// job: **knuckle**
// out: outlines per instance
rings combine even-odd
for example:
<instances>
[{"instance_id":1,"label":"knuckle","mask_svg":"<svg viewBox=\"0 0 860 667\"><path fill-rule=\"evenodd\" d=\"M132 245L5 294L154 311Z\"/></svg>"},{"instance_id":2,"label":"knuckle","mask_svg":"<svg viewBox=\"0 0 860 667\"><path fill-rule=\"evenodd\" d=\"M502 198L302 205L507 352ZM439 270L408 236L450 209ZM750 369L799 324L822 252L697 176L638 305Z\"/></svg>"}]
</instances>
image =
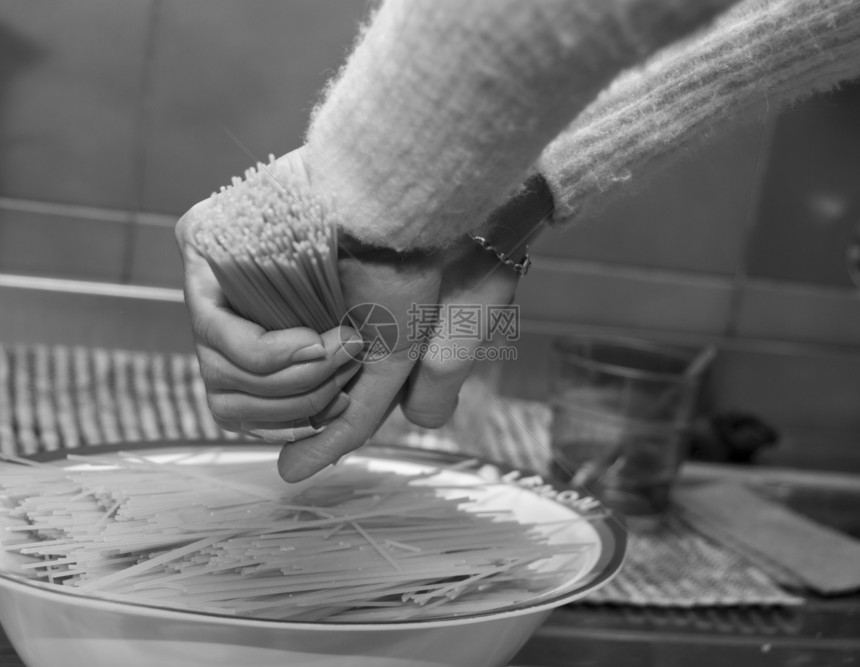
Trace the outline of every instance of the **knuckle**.
<instances>
[{"instance_id":1,"label":"knuckle","mask_svg":"<svg viewBox=\"0 0 860 667\"><path fill-rule=\"evenodd\" d=\"M210 362L202 362L200 365L200 374L207 389L219 388L220 372L217 368L216 365Z\"/></svg>"},{"instance_id":2,"label":"knuckle","mask_svg":"<svg viewBox=\"0 0 860 667\"><path fill-rule=\"evenodd\" d=\"M290 378L289 387L292 393L302 393L309 392L316 388L319 383L319 378L308 372L298 372Z\"/></svg>"},{"instance_id":3,"label":"knuckle","mask_svg":"<svg viewBox=\"0 0 860 667\"><path fill-rule=\"evenodd\" d=\"M209 199L203 199L193 205L178 219L174 229L177 236L187 237L192 230L194 223L202 217L204 210L209 204Z\"/></svg>"},{"instance_id":4,"label":"knuckle","mask_svg":"<svg viewBox=\"0 0 860 667\"><path fill-rule=\"evenodd\" d=\"M458 374L459 364L452 361L444 361L437 359L425 359L421 364L421 372L422 378L431 384L435 385L444 383L450 378Z\"/></svg>"},{"instance_id":5,"label":"knuckle","mask_svg":"<svg viewBox=\"0 0 860 667\"><path fill-rule=\"evenodd\" d=\"M192 209L185 213L176 223L174 227L174 233L177 244L181 247L190 241L190 233L192 213Z\"/></svg>"},{"instance_id":6,"label":"knuckle","mask_svg":"<svg viewBox=\"0 0 860 667\"><path fill-rule=\"evenodd\" d=\"M278 469L281 476L286 482L295 482L300 481L358 447L360 444L351 444L346 439L349 430L337 429L321 433L311 449L302 449L298 451L290 447L283 448L278 462Z\"/></svg>"},{"instance_id":7,"label":"knuckle","mask_svg":"<svg viewBox=\"0 0 860 667\"><path fill-rule=\"evenodd\" d=\"M224 394L209 392L207 395L209 407L213 417L217 420L231 421L239 417L236 413L234 402L230 400L230 397Z\"/></svg>"},{"instance_id":8,"label":"knuckle","mask_svg":"<svg viewBox=\"0 0 860 667\"><path fill-rule=\"evenodd\" d=\"M226 388L230 386L228 381L229 379L226 374L222 363L216 361L206 364L207 369L206 374L209 377L207 381L205 376L204 379L207 383L208 386L219 388Z\"/></svg>"},{"instance_id":9,"label":"knuckle","mask_svg":"<svg viewBox=\"0 0 860 667\"><path fill-rule=\"evenodd\" d=\"M227 420L213 415L213 419L218 427L225 431L234 432L241 432L241 427L239 423L232 420Z\"/></svg>"},{"instance_id":10,"label":"knuckle","mask_svg":"<svg viewBox=\"0 0 860 667\"><path fill-rule=\"evenodd\" d=\"M325 408L329 401L323 399L322 392L312 392L306 396L305 401L306 406L309 413L307 416L315 415L322 411Z\"/></svg>"},{"instance_id":11,"label":"knuckle","mask_svg":"<svg viewBox=\"0 0 860 667\"><path fill-rule=\"evenodd\" d=\"M264 374L273 372L278 367L276 351L270 348L258 345L249 350L246 355L245 362L246 368L251 371L258 374Z\"/></svg>"},{"instance_id":12,"label":"knuckle","mask_svg":"<svg viewBox=\"0 0 860 667\"><path fill-rule=\"evenodd\" d=\"M192 330L197 341L204 344L211 345L212 341L212 323L211 318L206 317L200 313L195 311L192 306L191 313L191 322Z\"/></svg>"},{"instance_id":13,"label":"knuckle","mask_svg":"<svg viewBox=\"0 0 860 667\"><path fill-rule=\"evenodd\" d=\"M409 421L418 426L426 428L438 428L444 426L448 421L450 416L447 412L433 411L429 411L417 409L411 406L403 406L403 412Z\"/></svg>"},{"instance_id":14,"label":"knuckle","mask_svg":"<svg viewBox=\"0 0 860 667\"><path fill-rule=\"evenodd\" d=\"M250 431L250 432L267 442L272 443L282 444L286 441L288 441L291 436L290 428L274 428L268 429L260 428Z\"/></svg>"}]
</instances>

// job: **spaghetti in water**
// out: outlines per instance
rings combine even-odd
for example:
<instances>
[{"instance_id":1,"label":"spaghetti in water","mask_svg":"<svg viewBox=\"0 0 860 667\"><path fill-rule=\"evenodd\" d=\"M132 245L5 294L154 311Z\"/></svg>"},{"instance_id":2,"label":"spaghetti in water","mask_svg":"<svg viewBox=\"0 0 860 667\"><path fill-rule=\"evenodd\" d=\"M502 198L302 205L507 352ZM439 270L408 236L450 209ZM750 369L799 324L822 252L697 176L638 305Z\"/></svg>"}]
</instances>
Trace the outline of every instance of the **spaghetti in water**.
<instances>
[{"instance_id":1,"label":"spaghetti in water","mask_svg":"<svg viewBox=\"0 0 860 667\"><path fill-rule=\"evenodd\" d=\"M7 529L4 550L16 559L14 572L73 592L165 607L261 618L332 622L393 621L447 616L481 611L522 601L579 568L593 543L552 543L552 532L564 526L522 523L504 509L476 504L463 488L446 487L439 468L417 474L396 474L351 460L327 470L297 492L290 486L271 483L271 471L257 462L212 465L159 463L129 454L110 457L70 456L66 465L0 463ZM539 566L553 558L560 562L550 569Z\"/></svg>"}]
</instances>

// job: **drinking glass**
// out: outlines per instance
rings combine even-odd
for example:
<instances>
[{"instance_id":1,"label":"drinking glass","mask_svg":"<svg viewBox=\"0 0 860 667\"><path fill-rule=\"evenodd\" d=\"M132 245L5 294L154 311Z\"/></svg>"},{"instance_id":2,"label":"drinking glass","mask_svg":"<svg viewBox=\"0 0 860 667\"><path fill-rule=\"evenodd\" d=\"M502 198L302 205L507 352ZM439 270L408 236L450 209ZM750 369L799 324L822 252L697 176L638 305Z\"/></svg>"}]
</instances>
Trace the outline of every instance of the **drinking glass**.
<instances>
[{"instance_id":1,"label":"drinking glass","mask_svg":"<svg viewBox=\"0 0 860 667\"><path fill-rule=\"evenodd\" d=\"M705 350L697 355L667 346L631 339L568 338L557 341L553 347L550 389L550 402L552 410L551 444L554 461L553 474L558 480L582 487L609 507L628 516L658 517L668 505L670 490L686 451L686 441L702 372L713 355L713 350Z\"/></svg>"}]
</instances>

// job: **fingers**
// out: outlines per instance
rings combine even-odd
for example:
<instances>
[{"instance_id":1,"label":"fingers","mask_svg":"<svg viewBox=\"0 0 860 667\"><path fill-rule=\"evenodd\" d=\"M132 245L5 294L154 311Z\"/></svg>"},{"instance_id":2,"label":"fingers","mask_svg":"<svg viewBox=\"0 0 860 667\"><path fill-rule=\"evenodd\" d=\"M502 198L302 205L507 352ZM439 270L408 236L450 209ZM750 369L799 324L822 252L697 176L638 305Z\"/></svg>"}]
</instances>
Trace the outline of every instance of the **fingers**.
<instances>
[{"instance_id":1,"label":"fingers","mask_svg":"<svg viewBox=\"0 0 860 667\"><path fill-rule=\"evenodd\" d=\"M281 476L286 482L296 482L307 478L363 444L374 432L396 399L414 364L405 353L400 353L397 358L365 366L361 375L349 390L350 402L343 414L327 425L324 432L300 442L287 445L282 449L278 465Z\"/></svg>"},{"instance_id":2,"label":"fingers","mask_svg":"<svg viewBox=\"0 0 860 667\"><path fill-rule=\"evenodd\" d=\"M306 393L325 382L336 370L348 362L359 357L364 343L358 333L342 344L341 339L351 328L341 327L322 334L323 357L304 361L302 353L292 355L293 364L270 373L255 373L241 367L216 350L205 346L198 347L198 356L204 381L208 390L230 390L260 396L278 397ZM314 351L315 358L318 353Z\"/></svg>"},{"instance_id":3,"label":"fingers","mask_svg":"<svg viewBox=\"0 0 860 667\"><path fill-rule=\"evenodd\" d=\"M282 429L252 429L247 432L252 435L272 444L282 444L290 442L295 442L322 432L320 428L315 427L306 420L299 423L294 423L291 427Z\"/></svg>"},{"instance_id":4,"label":"fingers","mask_svg":"<svg viewBox=\"0 0 860 667\"><path fill-rule=\"evenodd\" d=\"M470 373L474 365L474 351L482 341L471 341L454 343L437 337L429 341L428 348L434 350L433 355L427 355L414 367L401 407L406 418L416 425L428 428L439 428L447 423L457 407L460 388Z\"/></svg>"},{"instance_id":5,"label":"fingers","mask_svg":"<svg viewBox=\"0 0 860 667\"><path fill-rule=\"evenodd\" d=\"M349 389L350 403L342 415L327 425L323 433L284 447L279 458L279 472L286 481L293 482L305 479L361 445L371 436L397 398L414 365L414 360L409 357L410 340L406 337L408 312L412 304L436 303L441 278L439 268L423 260L370 262L365 259L362 263L350 260L341 262L341 281L345 289L348 303L359 304L371 302L386 308L395 319L401 333L389 354L380 360L364 364L361 373Z\"/></svg>"},{"instance_id":6,"label":"fingers","mask_svg":"<svg viewBox=\"0 0 860 667\"><path fill-rule=\"evenodd\" d=\"M347 409L351 402L350 396L344 392L340 392L336 398L327 406L321 411L309 419L310 424L318 428L323 428L332 420L339 416Z\"/></svg>"},{"instance_id":7,"label":"fingers","mask_svg":"<svg viewBox=\"0 0 860 667\"><path fill-rule=\"evenodd\" d=\"M361 336L352 327L339 327L321 334L305 327L269 332L236 314L227 304L219 284L208 263L195 249L189 236L194 220L205 214L206 202L194 207L177 225L177 238L182 251L185 268L185 290L201 371L213 417L222 428L254 434L269 440L286 441L318 433L320 426L342 414L350 400L339 392L359 370L358 364L350 362L359 356L363 347ZM314 424L304 423L312 416Z\"/></svg>"},{"instance_id":8,"label":"fingers","mask_svg":"<svg viewBox=\"0 0 860 667\"><path fill-rule=\"evenodd\" d=\"M254 374L270 374L296 363L320 359L326 356L325 342L318 333L308 328L296 328L274 331L269 331L237 315L223 304L217 303L214 298L207 298L203 286L196 287L193 282L188 287L186 299L192 319L192 327L196 343L219 352L232 364L239 368ZM348 335L345 331L343 341Z\"/></svg>"},{"instance_id":9,"label":"fingers","mask_svg":"<svg viewBox=\"0 0 860 667\"><path fill-rule=\"evenodd\" d=\"M466 338L450 339L438 333L422 347L426 352L413 371L402 406L405 418L419 426L437 428L448 422L457 407L459 391L472 369L481 347L490 344L489 340ZM452 317L460 305L471 307L508 304L512 301L519 275L500 263L490 254L470 241L449 254L443 276L441 307L444 317Z\"/></svg>"},{"instance_id":10,"label":"fingers","mask_svg":"<svg viewBox=\"0 0 860 667\"><path fill-rule=\"evenodd\" d=\"M294 442L318 434L324 430L327 423L341 414L349 406L350 398L346 393L341 392L328 406L312 418L300 420L294 422L274 423L268 423L241 422L237 425L232 423L222 425L222 427L231 426L238 427L236 429L272 443L282 444L286 442Z\"/></svg>"},{"instance_id":11,"label":"fingers","mask_svg":"<svg viewBox=\"0 0 860 667\"><path fill-rule=\"evenodd\" d=\"M236 367L254 374L271 374L292 364L325 358L336 341L345 341L356 332L345 328L337 334L328 334L335 339L325 339L312 329L300 327L275 331L267 331L258 325L239 316L228 305L218 282L208 263L195 249L188 239L188 229L193 223L187 221L205 214L205 202L190 211L177 225L177 233L183 252L185 297L191 320L195 344L216 351ZM225 374L227 368L211 354L200 360L202 365L213 364L212 372L220 374L227 382L231 377ZM247 379L240 375L236 381Z\"/></svg>"},{"instance_id":12,"label":"fingers","mask_svg":"<svg viewBox=\"0 0 860 667\"><path fill-rule=\"evenodd\" d=\"M281 424L314 416L324 411L338 395L340 391L359 370L361 365L357 362L352 362L341 367L325 382L311 391L301 394L289 396L260 396L235 391L215 390L209 391L209 407L216 420L223 424L228 423L235 429L237 424L243 430L248 430L243 425L247 423L262 424L268 423Z\"/></svg>"},{"instance_id":13,"label":"fingers","mask_svg":"<svg viewBox=\"0 0 860 667\"><path fill-rule=\"evenodd\" d=\"M328 423L341 415L350 404L350 396L342 392L321 411L312 417L293 421L258 422L223 420L215 417L216 423L224 430L248 434L273 443L282 444L288 442L294 442L321 433L326 427Z\"/></svg>"}]
</instances>

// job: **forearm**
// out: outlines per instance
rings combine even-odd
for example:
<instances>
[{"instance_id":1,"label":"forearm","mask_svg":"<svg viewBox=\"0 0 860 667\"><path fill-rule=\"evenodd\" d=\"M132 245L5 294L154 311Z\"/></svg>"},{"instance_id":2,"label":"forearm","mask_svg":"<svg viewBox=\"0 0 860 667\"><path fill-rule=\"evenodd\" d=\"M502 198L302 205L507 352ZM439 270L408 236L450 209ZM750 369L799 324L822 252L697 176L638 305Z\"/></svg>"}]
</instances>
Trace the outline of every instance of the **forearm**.
<instances>
[{"instance_id":1,"label":"forearm","mask_svg":"<svg viewBox=\"0 0 860 667\"><path fill-rule=\"evenodd\" d=\"M443 246L477 224L521 182L548 142L621 70L701 23L732 0L603 0L599 3L586 0L388 0L381 8L314 116L307 138L307 160L314 186L334 198L348 232L362 241L402 250Z\"/></svg>"},{"instance_id":2,"label":"forearm","mask_svg":"<svg viewBox=\"0 0 860 667\"><path fill-rule=\"evenodd\" d=\"M761 118L765 111L773 113L787 103L814 92L829 89L840 82L860 76L860 4L853 0L747 0L720 17L707 32L659 52L641 69L623 74L544 151L537 166L553 192L557 221L592 218L611 199L645 181L652 174L685 154L683 149L746 119Z\"/></svg>"}]
</instances>

